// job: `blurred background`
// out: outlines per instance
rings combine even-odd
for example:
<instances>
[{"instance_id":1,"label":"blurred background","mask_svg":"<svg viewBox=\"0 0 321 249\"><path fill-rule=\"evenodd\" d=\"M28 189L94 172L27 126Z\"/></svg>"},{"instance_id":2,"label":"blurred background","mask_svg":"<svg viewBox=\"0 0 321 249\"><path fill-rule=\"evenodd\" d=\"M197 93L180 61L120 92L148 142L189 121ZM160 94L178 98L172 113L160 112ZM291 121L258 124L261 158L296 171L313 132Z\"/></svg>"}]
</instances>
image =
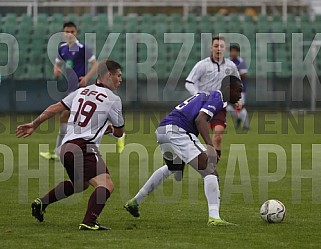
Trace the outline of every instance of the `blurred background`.
<instances>
[{"instance_id":1,"label":"blurred background","mask_svg":"<svg viewBox=\"0 0 321 249\"><path fill-rule=\"evenodd\" d=\"M241 56L249 63L247 105L253 109L262 108L279 110L304 109L315 111L320 107L321 94L319 80L321 73L321 59L319 53L320 43L311 41L321 39L318 34L321 30L321 0L315 0L246 0L162 0L124 0L118 1L94 0L90 1L78 0L36 0L32 1L14 0L0 0L0 71L1 75L0 96L0 112L4 113L38 112L65 96L66 84L64 77L53 79L53 62L57 52L57 45L48 42L55 33L62 31L63 22L74 21L79 29L79 39L93 49L98 59L110 58L120 62L123 67L124 78L119 94L127 108L139 109L162 108L175 105L189 95L184 86L186 77L194 65L201 59L210 55L209 46L211 36L219 33L240 34L246 37L250 45L243 50L241 44ZM165 33L193 34L193 36L182 36L193 40L191 51L185 51L181 44L170 37L164 41ZM137 65L148 59L156 62L152 67L156 73L146 74L139 72ZM155 37L148 44L140 43L132 49L138 36L131 36L131 33L145 33ZM285 41L277 41L272 34L267 35L264 41L257 36L263 33L281 34ZM120 33L114 47L106 40L112 33ZM268 101L262 101L267 91L272 91ZM272 65L267 69L266 61L280 63ZM302 38L297 38L293 39L292 34L303 34ZM85 38L85 33L94 33ZM264 70L270 71L267 75Z\"/></svg>"}]
</instances>

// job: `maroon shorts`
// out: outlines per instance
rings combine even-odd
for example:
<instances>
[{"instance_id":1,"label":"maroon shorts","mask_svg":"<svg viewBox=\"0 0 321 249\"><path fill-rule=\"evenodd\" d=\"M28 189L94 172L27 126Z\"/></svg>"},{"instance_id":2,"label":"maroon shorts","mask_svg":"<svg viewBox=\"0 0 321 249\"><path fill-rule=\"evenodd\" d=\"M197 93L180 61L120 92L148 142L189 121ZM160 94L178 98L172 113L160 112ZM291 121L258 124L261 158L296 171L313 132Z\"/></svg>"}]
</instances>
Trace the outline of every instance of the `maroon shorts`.
<instances>
[{"instance_id":1,"label":"maroon shorts","mask_svg":"<svg viewBox=\"0 0 321 249\"><path fill-rule=\"evenodd\" d=\"M110 174L106 166L106 165L102 159L97 147L94 143L90 143L83 139L75 139L68 142L62 145L60 154L60 158L66 170L69 177L72 182L80 181L87 182L98 175L105 173Z\"/></svg>"},{"instance_id":2,"label":"maroon shorts","mask_svg":"<svg viewBox=\"0 0 321 249\"><path fill-rule=\"evenodd\" d=\"M216 114L213 118L210 123L210 127L213 131L215 127L215 126L220 125L224 127L225 129L226 127L226 108L223 109Z\"/></svg>"}]
</instances>

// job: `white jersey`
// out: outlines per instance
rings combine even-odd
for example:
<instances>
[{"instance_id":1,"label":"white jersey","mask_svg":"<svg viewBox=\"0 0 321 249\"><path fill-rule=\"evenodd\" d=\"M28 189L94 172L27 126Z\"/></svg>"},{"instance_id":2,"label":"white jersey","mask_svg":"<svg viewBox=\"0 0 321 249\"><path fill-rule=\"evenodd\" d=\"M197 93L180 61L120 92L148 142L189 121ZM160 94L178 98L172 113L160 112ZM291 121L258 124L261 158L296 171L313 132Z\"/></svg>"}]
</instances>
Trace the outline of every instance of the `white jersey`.
<instances>
[{"instance_id":1,"label":"white jersey","mask_svg":"<svg viewBox=\"0 0 321 249\"><path fill-rule=\"evenodd\" d=\"M62 142L62 144L74 139L81 138L90 142L92 142L99 146L102 137L108 125L109 120L115 127L119 128L124 126L124 121L122 113L122 103L120 97L116 95L110 90L101 84L94 84L96 85L91 85L84 88L80 88L66 97L61 101L70 111L67 127L67 132Z\"/></svg>"},{"instance_id":2,"label":"white jersey","mask_svg":"<svg viewBox=\"0 0 321 249\"><path fill-rule=\"evenodd\" d=\"M199 92L207 92L211 91L220 90L221 86L221 82L224 77L229 75L233 75L240 78L240 76L237 68L233 62L230 59L224 58L222 62L218 62L214 61L211 57L207 57L196 64L191 71L186 80L187 83L193 83L198 93Z\"/></svg>"}]
</instances>

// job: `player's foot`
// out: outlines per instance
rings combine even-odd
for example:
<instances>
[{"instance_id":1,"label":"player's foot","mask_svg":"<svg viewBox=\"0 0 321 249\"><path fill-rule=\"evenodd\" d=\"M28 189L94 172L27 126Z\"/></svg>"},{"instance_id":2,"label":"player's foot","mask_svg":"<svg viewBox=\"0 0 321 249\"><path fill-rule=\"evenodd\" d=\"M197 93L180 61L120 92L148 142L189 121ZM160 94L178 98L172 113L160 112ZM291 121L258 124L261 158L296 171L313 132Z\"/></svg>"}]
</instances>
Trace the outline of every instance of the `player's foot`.
<instances>
[{"instance_id":1,"label":"player's foot","mask_svg":"<svg viewBox=\"0 0 321 249\"><path fill-rule=\"evenodd\" d=\"M50 160L54 160L58 159L58 157L55 153L47 152L40 152L39 155L45 159Z\"/></svg>"},{"instance_id":2,"label":"player's foot","mask_svg":"<svg viewBox=\"0 0 321 249\"><path fill-rule=\"evenodd\" d=\"M131 215L135 217L139 217L140 215L138 205L134 197L133 199L129 200L124 206L124 207Z\"/></svg>"},{"instance_id":3,"label":"player's foot","mask_svg":"<svg viewBox=\"0 0 321 249\"><path fill-rule=\"evenodd\" d=\"M216 219L211 217L210 216L207 224L209 227L218 226L237 226L237 224L234 224L221 219Z\"/></svg>"},{"instance_id":4,"label":"player's foot","mask_svg":"<svg viewBox=\"0 0 321 249\"><path fill-rule=\"evenodd\" d=\"M45 211L43 210L43 206L42 201L38 198L34 200L31 205L32 212L32 216L33 216L40 222L42 222L44 219L44 215Z\"/></svg>"},{"instance_id":5,"label":"player's foot","mask_svg":"<svg viewBox=\"0 0 321 249\"><path fill-rule=\"evenodd\" d=\"M241 125L241 119L239 118L237 118L236 125L236 127L234 128L239 129Z\"/></svg>"},{"instance_id":6,"label":"player's foot","mask_svg":"<svg viewBox=\"0 0 321 249\"><path fill-rule=\"evenodd\" d=\"M85 224L83 223L79 225L79 230L89 230L93 231L102 230L111 230L111 228L100 225L97 221L95 222L93 222Z\"/></svg>"},{"instance_id":7,"label":"player's foot","mask_svg":"<svg viewBox=\"0 0 321 249\"><path fill-rule=\"evenodd\" d=\"M243 128L243 132L246 133L249 131L249 127L245 126Z\"/></svg>"},{"instance_id":8,"label":"player's foot","mask_svg":"<svg viewBox=\"0 0 321 249\"><path fill-rule=\"evenodd\" d=\"M51 155L51 159L54 160L59 160L59 156L57 154L53 153Z\"/></svg>"},{"instance_id":9,"label":"player's foot","mask_svg":"<svg viewBox=\"0 0 321 249\"><path fill-rule=\"evenodd\" d=\"M118 138L117 141L117 150L119 154L122 153L123 149L124 151L125 143L125 133L121 136L123 137Z\"/></svg>"}]
</instances>

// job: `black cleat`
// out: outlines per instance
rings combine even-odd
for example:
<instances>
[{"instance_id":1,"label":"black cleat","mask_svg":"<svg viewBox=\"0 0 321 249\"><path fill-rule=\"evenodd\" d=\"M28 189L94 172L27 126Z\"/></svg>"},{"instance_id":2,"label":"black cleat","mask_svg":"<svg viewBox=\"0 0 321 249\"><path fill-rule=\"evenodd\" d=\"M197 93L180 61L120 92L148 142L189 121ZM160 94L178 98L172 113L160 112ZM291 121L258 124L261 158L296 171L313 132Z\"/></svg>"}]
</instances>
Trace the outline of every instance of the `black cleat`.
<instances>
[{"instance_id":1,"label":"black cleat","mask_svg":"<svg viewBox=\"0 0 321 249\"><path fill-rule=\"evenodd\" d=\"M43 206L42 201L38 198L34 200L31 205L32 212L32 216L34 216L39 222L43 222L44 218L44 215L45 211L43 210Z\"/></svg>"},{"instance_id":2,"label":"black cleat","mask_svg":"<svg viewBox=\"0 0 321 249\"><path fill-rule=\"evenodd\" d=\"M93 231L102 230L110 230L112 229L101 225L97 222L90 222L92 223L85 224L83 223L79 225L79 230L89 230Z\"/></svg>"}]
</instances>

